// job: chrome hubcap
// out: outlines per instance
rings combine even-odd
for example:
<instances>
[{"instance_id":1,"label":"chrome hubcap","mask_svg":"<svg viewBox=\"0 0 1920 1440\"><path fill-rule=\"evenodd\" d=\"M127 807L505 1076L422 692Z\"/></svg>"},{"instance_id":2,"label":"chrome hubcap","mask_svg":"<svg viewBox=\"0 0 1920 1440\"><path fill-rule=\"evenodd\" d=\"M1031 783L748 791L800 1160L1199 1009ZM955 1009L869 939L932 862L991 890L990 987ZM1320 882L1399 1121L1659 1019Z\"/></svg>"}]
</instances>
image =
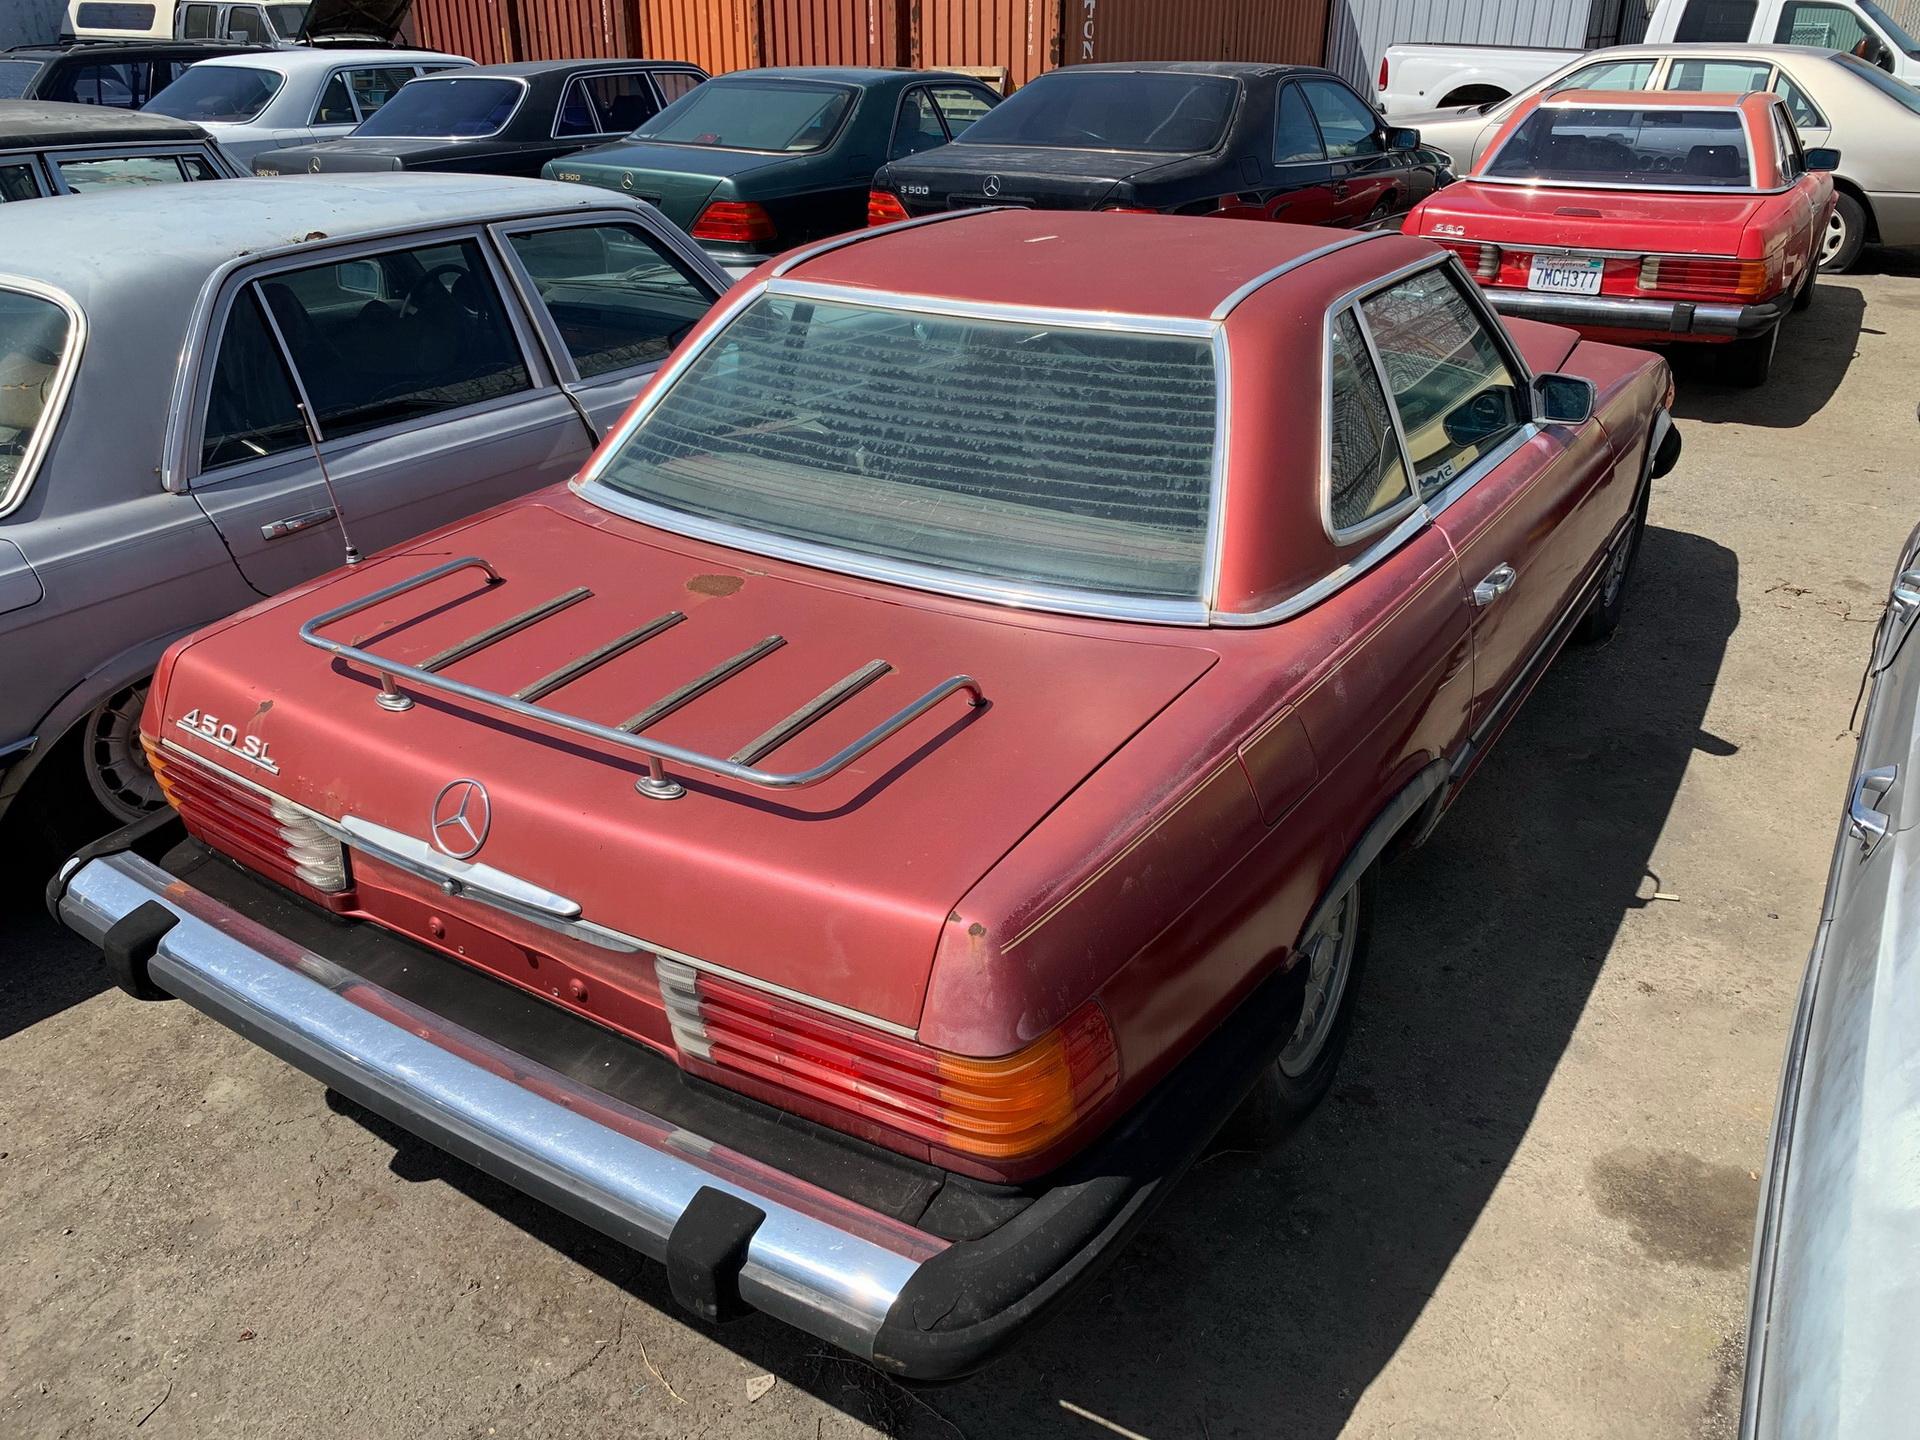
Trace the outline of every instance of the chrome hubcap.
<instances>
[{"instance_id":1,"label":"chrome hubcap","mask_svg":"<svg viewBox=\"0 0 1920 1440\"><path fill-rule=\"evenodd\" d=\"M1820 259L1823 264L1829 262L1840 253L1845 244L1847 236L1847 227L1845 221L1837 208L1829 218L1822 242Z\"/></svg>"},{"instance_id":2,"label":"chrome hubcap","mask_svg":"<svg viewBox=\"0 0 1920 1440\"><path fill-rule=\"evenodd\" d=\"M1302 946L1309 969L1302 1011L1294 1032L1278 1059L1280 1071L1295 1079L1311 1068L1325 1047L1337 1019L1350 974L1357 941L1356 926L1357 891L1350 889L1334 911Z\"/></svg>"},{"instance_id":3,"label":"chrome hubcap","mask_svg":"<svg viewBox=\"0 0 1920 1440\"><path fill-rule=\"evenodd\" d=\"M148 688L143 684L124 689L95 710L86 723L84 764L89 785L96 799L109 813L124 822L134 821L160 807L165 802L139 741L138 727Z\"/></svg>"}]
</instances>

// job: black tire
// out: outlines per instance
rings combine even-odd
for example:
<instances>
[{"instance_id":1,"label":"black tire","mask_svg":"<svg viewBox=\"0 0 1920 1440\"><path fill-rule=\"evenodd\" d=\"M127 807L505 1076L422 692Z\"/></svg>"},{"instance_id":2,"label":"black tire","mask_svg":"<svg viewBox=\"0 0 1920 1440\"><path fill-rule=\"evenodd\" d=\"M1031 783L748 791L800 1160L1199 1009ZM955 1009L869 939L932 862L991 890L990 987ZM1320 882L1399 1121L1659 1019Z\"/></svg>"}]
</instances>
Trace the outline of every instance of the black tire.
<instances>
[{"instance_id":1,"label":"black tire","mask_svg":"<svg viewBox=\"0 0 1920 1440\"><path fill-rule=\"evenodd\" d=\"M1374 903L1374 869L1369 868L1352 887L1330 919L1351 942L1335 992L1324 1002L1332 1007L1319 1017L1305 1005L1288 1048L1302 1047L1292 1058L1284 1054L1261 1075L1222 1132L1221 1144L1230 1148L1264 1148L1282 1139L1316 1107L1330 1089L1351 1028L1354 1005L1370 943ZM1301 951L1311 950L1313 938L1302 940ZM1309 1026L1318 1032L1307 1044ZM1313 965L1312 955L1303 955L1303 963Z\"/></svg>"},{"instance_id":2,"label":"black tire","mask_svg":"<svg viewBox=\"0 0 1920 1440\"><path fill-rule=\"evenodd\" d=\"M1809 308L1813 300L1814 290L1819 272L1816 254L1816 263L1809 264L1806 276L1793 302L1793 311L1802 312Z\"/></svg>"},{"instance_id":3,"label":"black tire","mask_svg":"<svg viewBox=\"0 0 1920 1440\"><path fill-rule=\"evenodd\" d=\"M138 722L147 692L146 680L124 687L68 729L29 778L7 820L9 828L19 824L62 855L165 805L138 740Z\"/></svg>"},{"instance_id":4,"label":"black tire","mask_svg":"<svg viewBox=\"0 0 1920 1440\"><path fill-rule=\"evenodd\" d=\"M1724 372L1730 384L1744 388L1757 388L1765 384L1770 376L1780 328L1777 323L1761 335L1736 341L1726 346L1726 362Z\"/></svg>"},{"instance_id":5,"label":"black tire","mask_svg":"<svg viewBox=\"0 0 1920 1440\"><path fill-rule=\"evenodd\" d=\"M1857 199L1843 190L1837 194L1833 214L1819 247L1819 269L1826 273L1843 273L1855 264L1866 241L1868 227L1865 206Z\"/></svg>"},{"instance_id":6,"label":"black tire","mask_svg":"<svg viewBox=\"0 0 1920 1440\"><path fill-rule=\"evenodd\" d=\"M1493 85L1471 85L1448 93L1439 103L1438 108L1442 109L1455 107L1498 102L1507 98L1510 92Z\"/></svg>"},{"instance_id":7,"label":"black tire","mask_svg":"<svg viewBox=\"0 0 1920 1440\"><path fill-rule=\"evenodd\" d=\"M1577 626L1572 637L1577 644L1596 644L1612 636L1625 612L1633 565L1638 553L1645 527L1650 494L1650 483L1643 483L1632 521L1608 557L1606 577L1599 592Z\"/></svg>"}]
</instances>

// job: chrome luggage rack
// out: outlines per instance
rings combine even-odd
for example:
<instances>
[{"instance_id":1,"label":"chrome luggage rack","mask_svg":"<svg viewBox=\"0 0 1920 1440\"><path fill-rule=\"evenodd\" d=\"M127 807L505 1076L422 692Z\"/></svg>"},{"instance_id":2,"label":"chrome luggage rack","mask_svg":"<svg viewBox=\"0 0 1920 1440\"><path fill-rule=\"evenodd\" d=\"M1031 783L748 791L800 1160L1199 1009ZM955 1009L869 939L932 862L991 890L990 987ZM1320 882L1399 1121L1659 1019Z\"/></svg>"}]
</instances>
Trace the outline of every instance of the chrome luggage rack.
<instances>
[{"instance_id":1,"label":"chrome luggage rack","mask_svg":"<svg viewBox=\"0 0 1920 1440\"><path fill-rule=\"evenodd\" d=\"M411 709L415 701L397 687L397 680L505 711L522 719L606 742L646 757L649 772L635 784L639 793L660 800L681 798L686 788L666 773L665 762L763 788L781 790L805 788L830 778L952 694L967 691L975 708L987 704L980 684L967 674L948 678L826 760L806 770L787 772L759 769L757 763L893 668L879 658L846 675L725 759L646 737L639 733L738 674L787 643L781 635L771 635L666 694L614 727L533 703L687 619L686 613L672 609L595 647L508 695L446 677L441 671L592 596L590 587L576 586L412 665L319 634L330 625L464 569L483 571L488 587L505 583L489 561L473 555L449 561L306 620L298 632L302 642L374 671L382 682L375 703L392 712Z\"/></svg>"}]
</instances>

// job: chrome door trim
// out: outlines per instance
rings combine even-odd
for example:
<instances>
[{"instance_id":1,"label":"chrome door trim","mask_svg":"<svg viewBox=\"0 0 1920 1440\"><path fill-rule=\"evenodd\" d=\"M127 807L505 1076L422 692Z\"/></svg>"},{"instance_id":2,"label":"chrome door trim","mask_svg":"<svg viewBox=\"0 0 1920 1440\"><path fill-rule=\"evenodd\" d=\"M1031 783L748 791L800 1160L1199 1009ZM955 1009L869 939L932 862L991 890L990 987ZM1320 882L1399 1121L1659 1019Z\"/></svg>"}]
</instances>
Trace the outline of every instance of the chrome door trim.
<instances>
[{"instance_id":1,"label":"chrome door trim","mask_svg":"<svg viewBox=\"0 0 1920 1440\"><path fill-rule=\"evenodd\" d=\"M89 334L85 312L67 292L44 282L0 272L0 289L39 298L60 307L69 320L67 341L39 417L16 473L0 493L0 518L5 518L24 502L62 421Z\"/></svg>"}]
</instances>

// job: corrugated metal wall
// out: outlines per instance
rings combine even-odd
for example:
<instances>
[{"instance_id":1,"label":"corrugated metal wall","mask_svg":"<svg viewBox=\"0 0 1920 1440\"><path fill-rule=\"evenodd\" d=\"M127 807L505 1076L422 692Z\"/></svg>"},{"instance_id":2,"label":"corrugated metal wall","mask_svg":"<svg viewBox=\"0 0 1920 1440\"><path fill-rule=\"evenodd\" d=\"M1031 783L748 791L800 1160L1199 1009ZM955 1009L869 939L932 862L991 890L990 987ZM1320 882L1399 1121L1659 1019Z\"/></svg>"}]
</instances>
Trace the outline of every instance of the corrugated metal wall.
<instances>
[{"instance_id":1,"label":"corrugated metal wall","mask_svg":"<svg viewBox=\"0 0 1920 1440\"><path fill-rule=\"evenodd\" d=\"M646 57L688 60L715 74L764 64L757 26L758 0L684 0L671 4L663 0L638 0L642 52Z\"/></svg>"},{"instance_id":2,"label":"corrugated metal wall","mask_svg":"<svg viewBox=\"0 0 1920 1440\"><path fill-rule=\"evenodd\" d=\"M761 0L760 10L765 28L765 65L886 65L898 63L904 0Z\"/></svg>"},{"instance_id":3,"label":"corrugated metal wall","mask_svg":"<svg viewBox=\"0 0 1920 1440\"><path fill-rule=\"evenodd\" d=\"M1326 64L1371 96L1381 53L1394 43L1453 43L1582 48L1589 43L1589 19L1595 0L1331 0L1326 37Z\"/></svg>"},{"instance_id":4,"label":"corrugated metal wall","mask_svg":"<svg viewBox=\"0 0 1920 1440\"><path fill-rule=\"evenodd\" d=\"M1019 86L1058 63L1060 0L920 0L911 6L907 54L924 67L1006 67L1009 89ZM1077 10L1080 0L1066 0Z\"/></svg>"},{"instance_id":5,"label":"corrugated metal wall","mask_svg":"<svg viewBox=\"0 0 1920 1440\"><path fill-rule=\"evenodd\" d=\"M1322 63L1328 17L1327 5L1309 0L1185 0L1173 5L1164 0L1068 0L1067 41L1062 59L1066 63L1130 60L1202 59Z\"/></svg>"}]
</instances>

